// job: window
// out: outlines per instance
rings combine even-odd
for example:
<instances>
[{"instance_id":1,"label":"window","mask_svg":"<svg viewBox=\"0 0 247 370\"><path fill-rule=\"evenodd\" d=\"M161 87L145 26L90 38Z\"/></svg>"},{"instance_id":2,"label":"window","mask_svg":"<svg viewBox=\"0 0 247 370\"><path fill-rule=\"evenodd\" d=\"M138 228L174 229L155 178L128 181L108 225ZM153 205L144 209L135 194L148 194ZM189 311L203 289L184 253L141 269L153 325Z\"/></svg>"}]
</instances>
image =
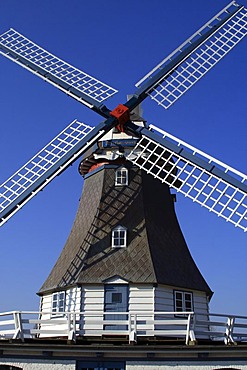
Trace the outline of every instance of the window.
<instances>
[{"instance_id":1,"label":"window","mask_svg":"<svg viewBox=\"0 0 247 370\"><path fill-rule=\"evenodd\" d=\"M112 303L122 303L122 293L112 293Z\"/></svg>"},{"instance_id":2,"label":"window","mask_svg":"<svg viewBox=\"0 0 247 370\"><path fill-rule=\"evenodd\" d=\"M126 247L127 245L127 229L121 226L118 226L112 230L112 247Z\"/></svg>"},{"instance_id":3,"label":"window","mask_svg":"<svg viewBox=\"0 0 247 370\"><path fill-rule=\"evenodd\" d=\"M124 167L119 167L115 172L115 185L118 186L123 186L128 185L128 170Z\"/></svg>"},{"instance_id":4,"label":"window","mask_svg":"<svg viewBox=\"0 0 247 370\"><path fill-rule=\"evenodd\" d=\"M191 292L177 291L175 291L174 294L174 303L175 307L174 308L176 312L189 312L193 311L193 297Z\"/></svg>"},{"instance_id":5,"label":"window","mask_svg":"<svg viewBox=\"0 0 247 370\"><path fill-rule=\"evenodd\" d=\"M52 314L53 316L57 316L57 313L64 312L65 310L65 292L56 292L58 293L53 293L52 298Z\"/></svg>"}]
</instances>

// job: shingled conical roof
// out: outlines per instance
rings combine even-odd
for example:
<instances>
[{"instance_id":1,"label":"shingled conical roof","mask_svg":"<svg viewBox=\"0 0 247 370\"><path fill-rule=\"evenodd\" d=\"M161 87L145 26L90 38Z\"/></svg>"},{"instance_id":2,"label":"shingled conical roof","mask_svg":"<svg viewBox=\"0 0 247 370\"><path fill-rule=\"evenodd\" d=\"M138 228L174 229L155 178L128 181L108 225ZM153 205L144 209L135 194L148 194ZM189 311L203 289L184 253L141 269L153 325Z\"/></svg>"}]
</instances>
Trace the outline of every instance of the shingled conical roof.
<instances>
[{"instance_id":1,"label":"shingled conical roof","mask_svg":"<svg viewBox=\"0 0 247 370\"><path fill-rule=\"evenodd\" d=\"M168 187L135 167L129 166L129 186L115 186L115 173L116 165L104 165L85 177L84 188L79 207L71 232L59 258L47 279L40 290L39 294L81 284L102 283L114 276L119 276L132 283L155 283L202 291L211 296L212 292L203 278L191 256L178 223L174 209L174 203ZM127 229L128 240L126 248L111 248L111 230L119 224Z\"/></svg>"}]
</instances>

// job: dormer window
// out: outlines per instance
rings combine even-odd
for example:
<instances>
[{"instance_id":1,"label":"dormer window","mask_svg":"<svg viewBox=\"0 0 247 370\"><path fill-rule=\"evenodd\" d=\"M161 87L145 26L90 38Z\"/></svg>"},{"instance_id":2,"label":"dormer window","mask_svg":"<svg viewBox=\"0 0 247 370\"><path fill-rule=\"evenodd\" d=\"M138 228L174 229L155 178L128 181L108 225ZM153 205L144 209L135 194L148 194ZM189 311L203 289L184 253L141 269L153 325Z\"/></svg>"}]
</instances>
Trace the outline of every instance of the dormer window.
<instances>
[{"instance_id":1,"label":"dormer window","mask_svg":"<svg viewBox=\"0 0 247 370\"><path fill-rule=\"evenodd\" d=\"M115 248L119 248L126 247L127 245L127 230L125 227L121 226L118 226L112 230L112 247Z\"/></svg>"},{"instance_id":2,"label":"dormer window","mask_svg":"<svg viewBox=\"0 0 247 370\"><path fill-rule=\"evenodd\" d=\"M124 186L128 185L128 169L124 167L119 167L115 172L115 186Z\"/></svg>"}]
</instances>

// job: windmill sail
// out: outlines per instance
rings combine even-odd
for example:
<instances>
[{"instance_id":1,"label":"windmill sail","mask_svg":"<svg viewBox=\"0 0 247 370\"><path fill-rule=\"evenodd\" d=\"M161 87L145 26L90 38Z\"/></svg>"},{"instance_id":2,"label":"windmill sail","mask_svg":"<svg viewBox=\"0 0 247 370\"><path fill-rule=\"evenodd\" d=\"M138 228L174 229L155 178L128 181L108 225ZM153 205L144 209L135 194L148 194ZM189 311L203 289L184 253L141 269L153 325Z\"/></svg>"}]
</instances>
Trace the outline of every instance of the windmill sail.
<instances>
[{"instance_id":1,"label":"windmill sail","mask_svg":"<svg viewBox=\"0 0 247 370\"><path fill-rule=\"evenodd\" d=\"M19 64L30 71L58 88L70 96L106 117L109 115L105 115L100 107L103 101L110 97L118 91L86 73L76 68L55 56L31 41L18 32L13 29L11 29L0 35L0 53L4 56Z\"/></svg>"},{"instance_id":2,"label":"windmill sail","mask_svg":"<svg viewBox=\"0 0 247 370\"><path fill-rule=\"evenodd\" d=\"M172 53L160 63L141 80L135 85L139 88L139 95L143 95L143 91L161 106L167 109L173 104L198 81L235 46L240 42L247 32L247 9L242 6L237 5L235 1L233 1L187 40Z\"/></svg>"},{"instance_id":3,"label":"windmill sail","mask_svg":"<svg viewBox=\"0 0 247 370\"><path fill-rule=\"evenodd\" d=\"M71 164L85 151L99 139L104 134L106 127L104 124L99 124L96 129L75 120L69 125L47 145L28 162L0 186L0 226L4 224L7 220L44 187Z\"/></svg>"},{"instance_id":4,"label":"windmill sail","mask_svg":"<svg viewBox=\"0 0 247 370\"><path fill-rule=\"evenodd\" d=\"M156 178L174 188L186 196L220 217L240 228L247 232L247 176L197 149L162 130L150 124L149 128L152 132L144 128L142 131L142 137L128 157L132 162L142 169Z\"/></svg>"}]
</instances>

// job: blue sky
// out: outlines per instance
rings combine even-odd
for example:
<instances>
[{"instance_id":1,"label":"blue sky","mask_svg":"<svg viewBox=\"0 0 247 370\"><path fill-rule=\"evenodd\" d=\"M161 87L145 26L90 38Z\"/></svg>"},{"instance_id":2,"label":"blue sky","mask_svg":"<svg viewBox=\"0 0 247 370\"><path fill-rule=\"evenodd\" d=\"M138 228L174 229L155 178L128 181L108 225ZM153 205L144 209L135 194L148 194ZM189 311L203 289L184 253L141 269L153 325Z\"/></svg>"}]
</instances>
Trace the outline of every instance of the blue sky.
<instances>
[{"instance_id":1,"label":"blue sky","mask_svg":"<svg viewBox=\"0 0 247 370\"><path fill-rule=\"evenodd\" d=\"M12 27L64 60L118 89L119 93L105 104L113 108L135 90L134 84L167 55L228 3L223 0L208 1L202 0L122 0L116 1L84 0L0 0L0 33ZM0 312L11 310L38 310L39 304L36 294L57 259L69 233L77 209L83 182L77 170L78 161L57 178L0 229ZM148 121L241 171L246 174L247 135L246 120L247 113L246 88L247 40L243 40L235 49L170 109L166 111L152 102L143 103L144 116ZM1 183L27 161L75 118L88 124L95 125L101 121L101 117L20 67L1 56L0 61L0 100L1 104L0 129L0 179ZM223 221L182 196L178 194L176 208L180 224L192 255L214 293L211 303L211 312L247 314L246 264L247 256L246 233ZM247 7L247 0L242 1Z\"/></svg>"}]
</instances>

